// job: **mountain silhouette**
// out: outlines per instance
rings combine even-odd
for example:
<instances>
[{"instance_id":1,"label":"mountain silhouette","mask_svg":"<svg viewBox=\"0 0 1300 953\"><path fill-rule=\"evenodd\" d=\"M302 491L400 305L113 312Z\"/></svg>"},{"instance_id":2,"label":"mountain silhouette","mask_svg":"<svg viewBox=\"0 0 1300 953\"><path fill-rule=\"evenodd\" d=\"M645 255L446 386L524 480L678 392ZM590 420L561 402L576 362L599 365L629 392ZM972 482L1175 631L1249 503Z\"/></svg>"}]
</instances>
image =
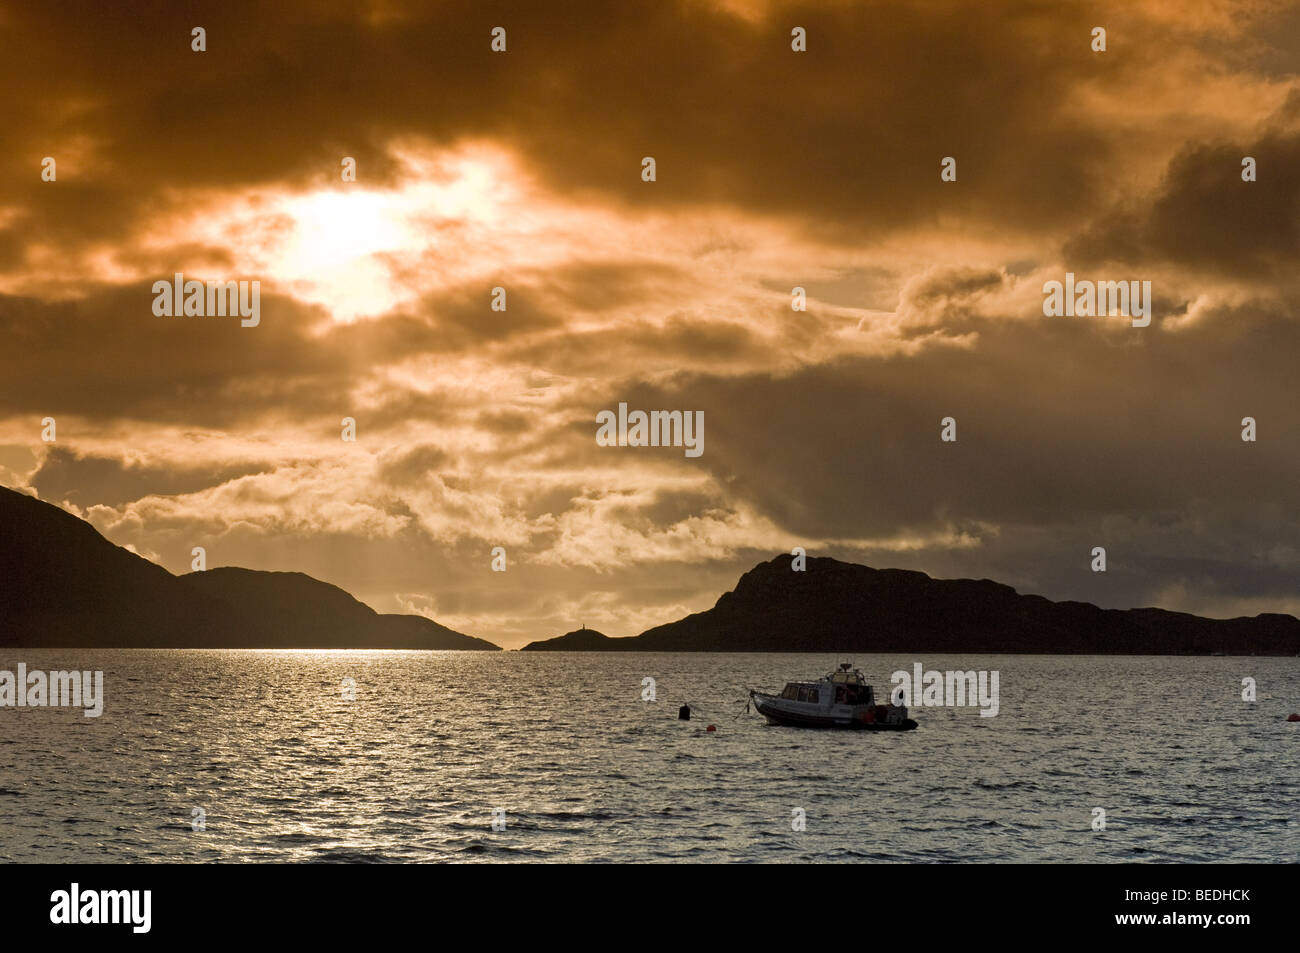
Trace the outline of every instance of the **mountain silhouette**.
<instances>
[{"instance_id":1,"label":"mountain silhouette","mask_svg":"<svg viewBox=\"0 0 1300 953\"><path fill-rule=\"evenodd\" d=\"M1112 610L1080 602L1053 602L1040 596L1018 594L1013 588L988 580L939 580L917 571L872 568L829 558L807 558L805 571L793 571L791 555L781 555L743 574L735 589L721 596L713 608L628 638L575 640L575 633L527 646L525 650L664 651L758 651L813 652L1206 655L1210 654L1295 656L1300 650L1300 619L1276 613L1221 620L1152 608Z\"/></svg>"},{"instance_id":2,"label":"mountain silhouette","mask_svg":"<svg viewBox=\"0 0 1300 953\"><path fill-rule=\"evenodd\" d=\"M301 573L219 568L179 576L105 539L90 524L57 507L0 486L0 646L47 647L305 648L500 649L495 645L454 631L422 616L380 614L338 588Z\"/></svg>"},{"instance_id":3,"label":"mountain silhouette","mask_svg":"<svg viewBox=\"0 0 1300 953\"><path fill-rule=\"evenodd\" d=\"M790 555L781 555L750 570L712 608L627 638L611 638L591 628L528 644L524 651L719 651L1245 655L1295 656L1300 650L1300 619L1278 613L1219 620L1153 608L1114 610L1079 602L1055 602L988 580L938 580L916 571L872 568L824 557L807 559L805 571L793 572ZM458 633L422 616L379 614L341 589L301 573L219 568L179 576L105 539L88 522L34 498L0 486L0 647L336 648L499 649L492 643Z\"/></svg>"}]
</instances>

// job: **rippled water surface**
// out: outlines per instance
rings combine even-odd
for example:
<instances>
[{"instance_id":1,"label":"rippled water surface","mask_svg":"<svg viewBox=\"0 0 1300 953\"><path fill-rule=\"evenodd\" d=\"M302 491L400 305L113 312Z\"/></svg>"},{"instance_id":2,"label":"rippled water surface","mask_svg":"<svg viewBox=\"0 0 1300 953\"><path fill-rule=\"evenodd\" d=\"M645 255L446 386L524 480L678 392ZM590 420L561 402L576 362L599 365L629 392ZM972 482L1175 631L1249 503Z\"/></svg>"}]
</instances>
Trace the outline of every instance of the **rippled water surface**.
<instances>
[{"instance_id":1,"label":"rippled water surface","mask_svg":"<svg viewBox=\"0 0 1300 953\"><path fill-rule=\"evenodd\" d=\"M927 668L1000 671L1000 713L983 719L976 709L911 709L921 728L911 733L824 732L770 726L744 710L747 690L822 675L842 659L827 655L71 650L6 651L0 669L103 669L107 701L101 718L85 718L79 710L0 708L0 858L9 861L1023 861L1296 861L1300 856L1295 800L1300 773L1300 726L1284 719L1300 707L1300 659L968 656L951 657L860 656L854 659L881 692L892 672L922 660ZM1258 702L1240 700L1245 676L1258 682ZM697 706L696 721L675 719L683 699ZM646 677L656 681L657 702L641 700ZM1106 810L1106 830L1093 832L1094 807ZM795 808L806 811L806 831L792 830ZM193 809L206 812L206 830L192 830ZM490 827L497 808L505 810L506 830ZM356 699L344 698L343 679L356 681Z\"/></svg>"}]
</instances>

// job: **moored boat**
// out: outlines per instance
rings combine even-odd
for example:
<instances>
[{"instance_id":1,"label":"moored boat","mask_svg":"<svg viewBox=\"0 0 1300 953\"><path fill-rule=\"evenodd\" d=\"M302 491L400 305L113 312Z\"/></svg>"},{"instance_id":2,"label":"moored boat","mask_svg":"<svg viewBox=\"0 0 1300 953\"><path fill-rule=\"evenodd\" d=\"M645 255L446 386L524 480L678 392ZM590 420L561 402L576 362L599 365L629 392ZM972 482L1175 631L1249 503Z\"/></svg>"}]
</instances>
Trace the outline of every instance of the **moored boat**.
<instances>
[{"instance_id":1,"label":"moored boat","mask_svg":"<svg viewBox=\"0 0 1300 953\"><path fill-rule=\"evenodd\" d=\"M903 731L918 728L917 723L909 718L906 706L890 704L877 705L872 688L859 670L852 668L852 663L842 663L837 670L816 681L788 683L779 695L767 694L751 690L750 697L755 709L772 724L802 727L833 728L876 731Z\"/></svg>"}]
</instances>

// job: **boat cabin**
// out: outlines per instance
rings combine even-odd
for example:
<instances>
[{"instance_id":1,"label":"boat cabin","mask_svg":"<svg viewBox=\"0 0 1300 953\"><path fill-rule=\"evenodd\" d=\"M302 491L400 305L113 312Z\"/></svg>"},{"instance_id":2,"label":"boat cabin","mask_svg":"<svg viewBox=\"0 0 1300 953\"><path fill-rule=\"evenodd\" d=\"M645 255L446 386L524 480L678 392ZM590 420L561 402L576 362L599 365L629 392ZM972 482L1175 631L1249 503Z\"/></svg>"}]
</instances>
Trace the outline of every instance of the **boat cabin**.
<instances>
[{"instance_id":1,"label":"boat cabin","mask_svg":"<svg viewBox=\"0 0 1300 953\"><path fill-rule=\"evenodd\" d=\"M873 690L859 670L851 670L847 664L842 664L839 669L828 677L815 682L788 682L780 695L782 699L823 706L836 705L875 705Z\"/></svg>"}]
</instances>

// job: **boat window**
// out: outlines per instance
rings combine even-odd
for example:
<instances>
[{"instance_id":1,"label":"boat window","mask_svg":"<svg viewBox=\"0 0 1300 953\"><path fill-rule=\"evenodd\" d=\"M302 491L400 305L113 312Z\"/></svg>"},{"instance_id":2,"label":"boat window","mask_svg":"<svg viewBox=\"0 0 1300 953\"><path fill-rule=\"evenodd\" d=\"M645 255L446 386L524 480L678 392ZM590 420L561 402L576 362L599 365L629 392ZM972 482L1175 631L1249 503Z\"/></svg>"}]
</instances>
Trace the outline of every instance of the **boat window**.
<instances>
[{"instance_id":1,"label":"boat window","mask_svg":"<svg viewBox=\"0 0 1300 953\"><path fill-rule=\"evenodd\" d=\"M813 688L809 690L809 696L808 700L814 704L819 703L820 694L818 688Z\"/></svg>"},{"instance_id":2,"label":"boat window","mask_svg":"<svg viewBox=\"0 0 1300 953\"><path fill-rule=\"evenodd\" d=\"M782 693L781 697L787 699L796 699L798 696L798 686L791 684L787 684Z\"/></svg>"}]
</instances>

